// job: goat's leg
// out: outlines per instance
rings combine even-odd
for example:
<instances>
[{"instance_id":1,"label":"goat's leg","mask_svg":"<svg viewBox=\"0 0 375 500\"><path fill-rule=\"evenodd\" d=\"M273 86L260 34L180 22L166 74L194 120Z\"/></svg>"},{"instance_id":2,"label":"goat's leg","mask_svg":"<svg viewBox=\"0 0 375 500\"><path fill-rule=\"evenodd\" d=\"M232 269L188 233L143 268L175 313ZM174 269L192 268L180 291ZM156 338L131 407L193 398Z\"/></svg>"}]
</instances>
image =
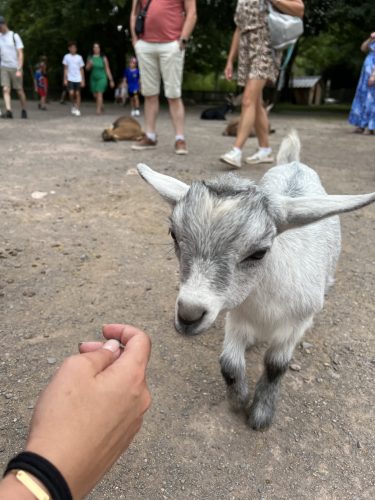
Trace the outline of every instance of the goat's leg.
<instances>
[{"instance_id":1,"label":"goat's leg","mask_svg":"<svg viewBox=\"0 0 375 500\"><path fill-rule=\"evenodd\" d=\"M249 397L249 392L246 377L246 373L245 352L246 348L254 343L254 332L249 326L237 321L228 313L225 329L225 336L223 350L220 359L221 372L226 383L228 398L233 409L240 410L246 407Z\"/></svg>"},{"instance_id":2,"label":"goat's leg","mask_svg":"<svg viewBox=\"0 0 375 500\"><path fill-rule=\"evenodd\" d=\"M264 371L257 383L252 404L249 411L248 424L254 429L263 429L269 427L274 417L281 380L287 369L296 344L300 340L307 328L311 326L312 322L312 317L298 325L286 325L273 333L271 345L266 352L264 360Z\"/></svg>"}]
</instances>

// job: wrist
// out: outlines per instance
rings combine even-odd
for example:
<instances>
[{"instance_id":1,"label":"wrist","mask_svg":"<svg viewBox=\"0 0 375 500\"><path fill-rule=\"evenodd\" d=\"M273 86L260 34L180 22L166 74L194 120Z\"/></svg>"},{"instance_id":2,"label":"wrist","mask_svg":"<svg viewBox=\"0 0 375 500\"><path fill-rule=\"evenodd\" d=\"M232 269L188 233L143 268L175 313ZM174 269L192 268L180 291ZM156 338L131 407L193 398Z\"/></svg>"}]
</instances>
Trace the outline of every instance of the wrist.
<instances>
[{"instance_id":1,"label":"wrist","mask_svg":"<svg viewBox=\"0 0 375 500\"><path fill-rule=\"evenodd\" d=\"M0 487L0 498L5 498L8 500L35 500L35 496L17 479L14 473L9 472L4 478L1 482ZM33 480L38 481L33 475ZM40 484L40 482L37 483Z\"/></svg>"}]
</instances>

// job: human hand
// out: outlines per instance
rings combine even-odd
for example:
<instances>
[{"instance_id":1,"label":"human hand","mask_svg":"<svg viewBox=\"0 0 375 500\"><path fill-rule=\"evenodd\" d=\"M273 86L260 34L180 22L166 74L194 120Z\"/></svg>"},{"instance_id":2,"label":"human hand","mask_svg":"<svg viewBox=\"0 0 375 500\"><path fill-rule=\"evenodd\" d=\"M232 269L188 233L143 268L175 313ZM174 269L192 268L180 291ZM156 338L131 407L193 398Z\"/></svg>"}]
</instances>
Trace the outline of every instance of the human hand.
<instances>
[{"instance_id":1,"label":"human hand","mask_svg":"<svg viewBox=\"0 0 375 500\"><path fill-rule=\"evenodd\" d=\"M111 339L103 345L101 342L86 342L81 344L80 349L81 354L72 356L66 359L38 400L32 419L26 450L37 453L49 460L57 467L67 481L74 498L83 498L94 486L128 446L141 427L143 415L150 405L151 399L145 378L145 373L150 354L150 339L146 334L133 326L116 324L103 326L103 334L106 339ZM119 342L126 346L122 353Z\"/></svg>"},{"instance_id":2,"label":"human hand","mask_svg":"<svg viewBox=\"0 0 375 500\"><path fill-rule=\"evenodd\" d=\"M86 81L82 80L80 86L82 88L86 87L85 86L85 82Z\"/></svg>"},{"instance_id":3,"label":"human hand","mask_svg":"<svg viewBox=\"0 0 375 500\"><path fill-rule=\"evenodd\" d=\"M15 74L16 77L19 78L22 76L22 70L20 70L18 69Z\"/></svg>"},{"instance_id":4,"label":"human hand","mask_svg":"<svg viewBox=\"0 0 375 500\"><path fill-rule=\"evenodd\" d=\"M110 84L110 88L112 89L116 86L115 85L113 81L112 79L109 84Z\"/></svg>"},{"instance_id":5,"label":"human hand","mask_svg":"<svg viewBox=\"0 0 375 500\"><path fill-rule=\"evenodd\" d=\"M226 68L225 66L224 72L225 78L230 81L233 77L233 64L231 61L227 61Z\"/></svg>"},{"instance_id":6,"label":"human hand","mask_svg":"<svg viewBox=\"0 0 375 500\"><path fill-rule=\"evenodd\" d=\"M68 83L67 79L64 79L63 82L63 86L67 86L68 84Z\"/></svg>"},{"instance_id":7,"label":"human hand","mask_svg":"<svg viewBox=\"0 0 375 500\"><path fill-rule=\"evenodd\" d=\"M371 40L372 39L375 39L375 32L372 32L370 35Z\"/></svg>"},{"instance_id":8,"label":"human hand","mask_svg":"<svg viewBox=\"0 0 375 500\"><path fill-rule=\"evenodd\" d=\"M134 47L139 39L137 38L139 37L134 36L132 39L132 43L133 47Z\"/></svg>"}]
</instances>

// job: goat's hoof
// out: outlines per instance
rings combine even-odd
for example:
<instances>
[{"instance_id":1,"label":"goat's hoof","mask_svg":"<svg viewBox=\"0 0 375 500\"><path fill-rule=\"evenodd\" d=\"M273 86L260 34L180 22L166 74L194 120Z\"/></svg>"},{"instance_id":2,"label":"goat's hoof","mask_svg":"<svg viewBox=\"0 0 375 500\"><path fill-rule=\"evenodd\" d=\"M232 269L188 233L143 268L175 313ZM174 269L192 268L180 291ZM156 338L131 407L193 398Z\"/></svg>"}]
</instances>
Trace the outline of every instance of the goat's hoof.
<instances>
[{"instance_id":1,"label":"goat's hoof","mask_svg":"<svg viewBox=\"0 0 375 500\"><path fill-rule=\"evenodd\" d=\"M243 411L248 405L249 403L249 395L247 391L242 394L237 393L230 387L227 388L227 393L229 405L232 411L237 412Z\"/></svg>"},{"instance_id":2,"label":"goat's hoof","mask_svg":"<svg viewBox=\"0 0 375 500\"><path fill-rule=\"evenodd\" d=\"M274 411L268 406L259 404L255 405L253 404L250 408L247 423L253 430L264 430L270 427L272 423L274 415Z\"/></svg>"}]
</instances>

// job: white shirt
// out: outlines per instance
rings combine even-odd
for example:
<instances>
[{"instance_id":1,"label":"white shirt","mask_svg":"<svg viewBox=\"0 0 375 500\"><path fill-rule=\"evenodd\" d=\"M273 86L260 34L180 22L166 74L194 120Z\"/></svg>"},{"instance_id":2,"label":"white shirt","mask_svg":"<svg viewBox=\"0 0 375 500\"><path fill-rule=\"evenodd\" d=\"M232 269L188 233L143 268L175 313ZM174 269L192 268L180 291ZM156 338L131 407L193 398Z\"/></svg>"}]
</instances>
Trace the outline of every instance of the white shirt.
<instances>
[{"instance_id":1,"label":"white shirt","mask_svg":"<svg viewBox=\"0 0 375 500\"><path fill-rule=\"evenodd\" d=\"M63 61L62 60L63 65L67 66L67 81L78 83L82 81L81 73L80 68L84 67L84 63L83 59L81 55L77 54L73 55L69 53L64 56Z\"/></svg>"},{"instance_id":2,"label":"white shirt","mask_svg":"<svg viewBox=\"0 0 375 500\"><path fill-rule=\"evenodd\" d=\"M18 49L23 49L24 46L20 37L17 33L9 30L8 32L0 36L0 63L1 67L16 69L18 68Z\"/></svg>"}]
</instances>

